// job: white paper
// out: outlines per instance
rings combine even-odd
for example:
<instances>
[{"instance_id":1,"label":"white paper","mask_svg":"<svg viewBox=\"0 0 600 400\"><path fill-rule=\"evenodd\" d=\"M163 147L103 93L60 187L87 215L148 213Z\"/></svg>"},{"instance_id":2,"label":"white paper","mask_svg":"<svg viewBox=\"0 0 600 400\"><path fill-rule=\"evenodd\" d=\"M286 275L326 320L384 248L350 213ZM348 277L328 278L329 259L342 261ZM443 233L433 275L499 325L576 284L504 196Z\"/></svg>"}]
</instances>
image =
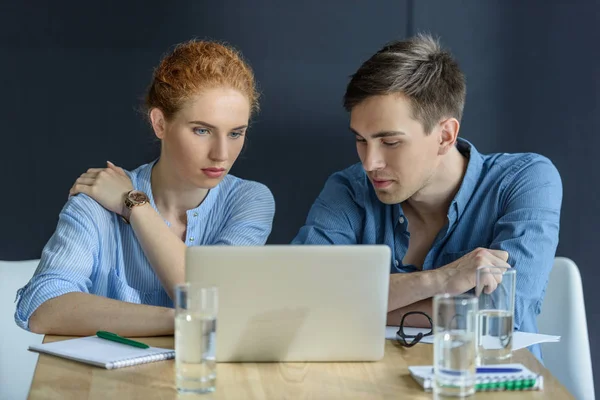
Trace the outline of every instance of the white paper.
<instances>
[{"instance_id":1,"label":"white paper","mask_svg":"<svg viewBox=\"0 0 600 400\"><path fill-rule=\"evenodd\" d=\"M513 332L513 350L521 349L535 344L548 342L550 343L555 342L559 342L561 337L557 336L543 334L539 334L524 332Z\"/></svg>"},{"instance_id":2,"label":"white paper","mask_svg":"<svg viewBox=\"0 0 600 400\"><path fill-rule=\"evenodd\" d=\"M515 331L513 334L513 351L528 347L534 344L549 342L560 342L560 336L555 336L549 335ZM427 328L413 328L405 327L403 332L407 335L415 335L422 331L423 335L431 330ZM397 339L396 333L398 330L398 326L386 326L386 339ZM423 337L420 343L426 343L433 344L433 335ZM408 339L409 343L412 339Z\"/></svg>"}]
</instances>

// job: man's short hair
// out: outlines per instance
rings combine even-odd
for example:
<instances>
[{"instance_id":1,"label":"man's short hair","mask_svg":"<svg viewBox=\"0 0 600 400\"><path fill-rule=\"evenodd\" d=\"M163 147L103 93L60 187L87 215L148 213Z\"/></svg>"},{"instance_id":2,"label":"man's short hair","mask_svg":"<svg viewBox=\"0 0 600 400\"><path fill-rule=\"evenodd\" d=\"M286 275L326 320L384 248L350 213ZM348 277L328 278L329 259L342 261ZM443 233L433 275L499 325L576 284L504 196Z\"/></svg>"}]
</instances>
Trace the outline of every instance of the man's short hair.
<instances>
[{"instance_id":1,"label":"man's short hair","mask_svg":"<svg viewBox=\"0 0 600 400\"><path fill-rule=\"evenodd\" d=\"M445 118L453 117L461 121L466 95L466 84L464 75L450 53L442 48L438 40L427 34L420 34L407 40L390 42L362 64L356 73L352 75L344 96L344 108L349 111L368 97L376 95L400 94L409 99L412 109L412 117L422 123L425 133L429 134L436 123Z\"/></svg>"}]
</instances>

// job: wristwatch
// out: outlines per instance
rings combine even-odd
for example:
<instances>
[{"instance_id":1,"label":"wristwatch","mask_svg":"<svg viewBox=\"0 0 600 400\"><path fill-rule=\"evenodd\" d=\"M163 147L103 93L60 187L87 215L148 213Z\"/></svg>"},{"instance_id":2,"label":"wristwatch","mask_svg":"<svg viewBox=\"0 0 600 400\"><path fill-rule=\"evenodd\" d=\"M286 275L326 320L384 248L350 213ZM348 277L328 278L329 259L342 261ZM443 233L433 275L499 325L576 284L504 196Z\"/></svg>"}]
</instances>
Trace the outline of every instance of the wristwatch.
<instances>
[{"instance_id":1,"label":"wristwatch","mask_svg":"<svg viewBox=\"0 0 600 400\"><path fill-rule=\"evenodd\" d=\"M131 211L134 207L143 205L149 202L148 196L144 192L136 190L132 190L125 195L124 203L126 208ZM121 217L125 223L129 224L129 222L125 216L121 215Z\"/></svg>"}]
</instances>

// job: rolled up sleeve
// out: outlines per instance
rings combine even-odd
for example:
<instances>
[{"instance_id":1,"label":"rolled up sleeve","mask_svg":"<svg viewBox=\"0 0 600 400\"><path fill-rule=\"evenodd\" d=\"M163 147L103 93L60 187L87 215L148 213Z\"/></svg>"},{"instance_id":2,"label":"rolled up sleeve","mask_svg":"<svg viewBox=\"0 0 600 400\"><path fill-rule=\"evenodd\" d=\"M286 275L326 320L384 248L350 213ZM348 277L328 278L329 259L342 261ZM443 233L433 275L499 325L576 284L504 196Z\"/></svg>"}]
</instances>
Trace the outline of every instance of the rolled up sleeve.
<instances>
[{"instance_id":1,"label":"rolled up sleeve","mask_svg":"<svg viewBox=\"0 0 600 400\"><path fill-rule=\"evenodd\" d=\"M38 267L30 281L17 292L17 303L14 317L17 324L24 329L29 330L29 319L36 309L46 301L70 292L80 292L89 293L92 284L91 279L93 271L98 259L98 248L99 244L96 226L90 216L90 209L86 204L93 199L81 194L69 199L60 214L56 230L43 250Z\"/></svg>"},{"instance_id":2,"label":"rolled up sleeve","mask_svg":"<svg viewBox=\"0 0 600 400\"><path fill-rule=\"evenodd\" d=\"M340 173L334 173L327 181L311 208L305 222L291 244L322 245L350 245L359 243L358 234L364 218L364 209L357 204L352 188L347 178Z\"/></svg>"},{"instance_id":3,"label":"rolled up sleeve","mask_svg":"<svg viewBox=\"0 0 600 400\"><path fill-rule=\"evenodd\" d=\"M514 324L516 330L528 332L537 332L536 318L539 315L559 239L559 227L562 198L562 185L560 176L557 170L549 160L540 156L516 173L505 190L503 214L494 226L494 239L491 248L505 250L509 255L508 263L516 269L516 294Z\"/></svg>"}]
</instances>

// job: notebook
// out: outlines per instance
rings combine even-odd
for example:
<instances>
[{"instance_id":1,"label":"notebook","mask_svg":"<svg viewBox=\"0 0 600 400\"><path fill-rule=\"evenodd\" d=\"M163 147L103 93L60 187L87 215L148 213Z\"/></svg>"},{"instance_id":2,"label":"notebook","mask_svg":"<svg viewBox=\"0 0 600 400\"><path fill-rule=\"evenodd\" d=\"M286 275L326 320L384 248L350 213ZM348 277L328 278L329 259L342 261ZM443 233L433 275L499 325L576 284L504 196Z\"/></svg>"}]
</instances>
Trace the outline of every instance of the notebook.
<instances>
[{"instance_id":1,"label":"notebook","mask_svg":"<svg viewBox=\"0 0 600 400\"><path fill-rule=\"evenodd\" d=\"M124 344L102 339L96 336L89 336L61 341L29 346L29 350L45 353L109 369L114 369L175 358L175 350L169 349L152 347L145 349L139 348Z\"/></svg>"},{"instance_id":2,"label":"notebook","mask_svg":"<svg viewBox=\"0 0 600 400\"><path fill-rule=\"evenodd\" d=\"M508 391L543 390L543 376L538 374L534 373L521 364L502 364L500 365L494 365L489 367L506 368L518 368L522 371L514 373L477 373L476 382L475 390L480 392L491 391ZM432 366L410 366L409 371L414 379L427 391L431 391L433 387L433 381L434 375Z\"/></svg>"}]
</instances>

